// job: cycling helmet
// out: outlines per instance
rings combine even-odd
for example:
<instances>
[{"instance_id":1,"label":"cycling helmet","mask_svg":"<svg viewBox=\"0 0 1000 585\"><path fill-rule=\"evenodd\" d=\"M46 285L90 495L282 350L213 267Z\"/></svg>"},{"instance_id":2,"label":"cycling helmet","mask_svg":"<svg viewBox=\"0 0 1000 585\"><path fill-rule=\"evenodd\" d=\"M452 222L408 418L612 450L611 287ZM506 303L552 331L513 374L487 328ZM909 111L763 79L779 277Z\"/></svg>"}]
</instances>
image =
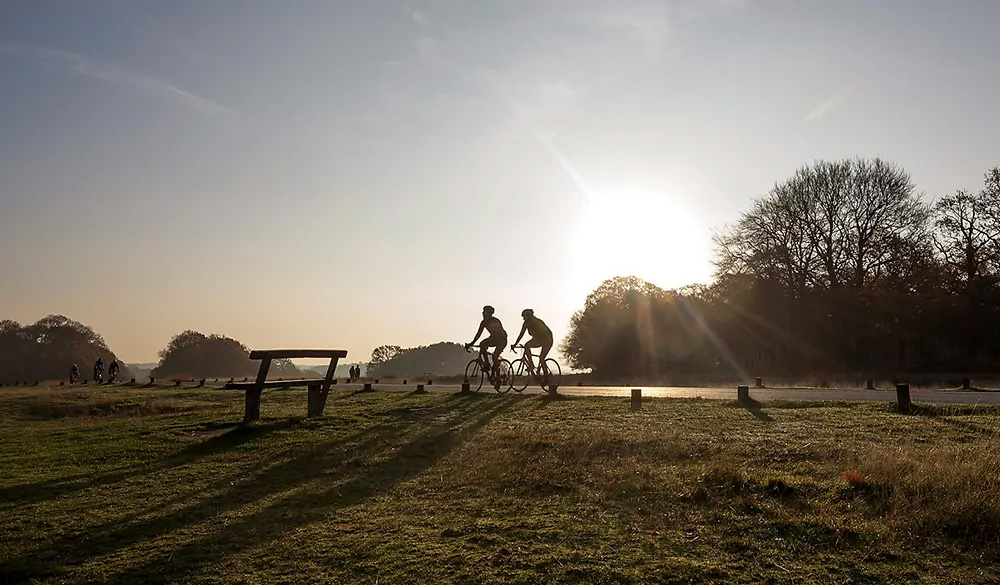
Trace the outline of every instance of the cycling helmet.
<instances>
[{"instance_id":1,"label":"cycling helmet","mask_svg":"<svg viewBox=\"0 0 1000 585\"><path fill-rule=\"evenodd\" d=\"M494 307L490 306L491 305L487 305L483 307L483 312L486 313L490 315L494 314L495 310Z\"/></svg>"},{"instance_id":2,"label":"cycling helmet","mask_svg":"<svg viewBox=\"0 0 1000 585\"><path fill-rule=\"evenodd\" d=\"M533 316L533 310L531 309L524 309L521 314L522 317L526 318L530 316Z\"/></svg>"}]
</instances>

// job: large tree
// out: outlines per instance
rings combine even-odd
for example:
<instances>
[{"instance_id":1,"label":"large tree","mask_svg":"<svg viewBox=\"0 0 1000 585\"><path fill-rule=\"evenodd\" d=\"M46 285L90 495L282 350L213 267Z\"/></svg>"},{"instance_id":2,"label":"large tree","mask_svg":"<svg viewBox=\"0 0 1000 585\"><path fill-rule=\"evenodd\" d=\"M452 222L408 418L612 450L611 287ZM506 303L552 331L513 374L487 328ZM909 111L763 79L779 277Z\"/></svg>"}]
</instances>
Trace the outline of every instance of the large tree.
<instances>
[{"instance_id":1,"label":"large tree","mask_svg":"<svg viewBox=\"0 0 1000 585\"><path fill-rule=\"evenodd\" d=\"M188 330L174 336L165 348L159 352L160 362L152 372L154 377L169 378L248 377L255 375L259 368L259 363L249 359L250 350L237 340L218 334L206 335L199 332ZM269 372L269 378L281 377L290 378L301 376L301 371L288 360L273 360Z\"/></svg>"},{"instance_id":2,"label":"large tree","mask_svg":"<svg viewBox=\"0 0 1000 585\"><path fill-rule=\"evenodd\" d=\"M62 315L48 315L32 325L23 326L12 320L0 320L0 382L4 383L64 379L68 377L71 366L77 364L83 377L89 377L90 367L98 358L103 358L106 364L117 358L100 335L90 327ZM124 368L121 373L122 378L129 373Z\"/></svg>"}]
</instances>

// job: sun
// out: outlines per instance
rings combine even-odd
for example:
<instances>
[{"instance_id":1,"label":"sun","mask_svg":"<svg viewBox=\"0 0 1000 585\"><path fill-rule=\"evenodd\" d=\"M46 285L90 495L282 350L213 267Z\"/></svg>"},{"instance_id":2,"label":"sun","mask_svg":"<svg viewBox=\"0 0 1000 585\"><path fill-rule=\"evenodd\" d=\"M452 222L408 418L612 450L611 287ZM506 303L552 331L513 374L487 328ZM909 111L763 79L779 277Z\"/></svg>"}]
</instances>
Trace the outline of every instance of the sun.
<instances>
[{"instance_id":1,"label":"sun","mask_svg":"<svg viewBox=\"0 0 1000 585\"><path fill-rule=\"evenodd\" d=\"M579 225L574 248L575 261L574 274L579 288L589 292L605 280L617 276L634 275L666 289L678 288L690 284L707 282L712 275L710 232L690 214L679 200L666 194L643 190L624 190L619 192L593 195Z\"/></svg>"}]
</instances>

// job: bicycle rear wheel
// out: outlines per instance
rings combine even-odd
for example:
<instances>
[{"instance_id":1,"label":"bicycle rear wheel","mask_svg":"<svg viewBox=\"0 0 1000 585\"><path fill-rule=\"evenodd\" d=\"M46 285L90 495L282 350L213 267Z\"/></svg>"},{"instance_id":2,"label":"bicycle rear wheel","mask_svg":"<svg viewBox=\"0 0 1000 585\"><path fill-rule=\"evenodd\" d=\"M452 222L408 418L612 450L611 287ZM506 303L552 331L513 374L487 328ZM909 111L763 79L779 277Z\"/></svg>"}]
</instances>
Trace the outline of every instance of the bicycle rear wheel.
<instances>
[{"instance_id":1,"label":"bicycle rear wheel","mask_svg":"<svg viewBox=\"0 0 1000 585\"><path fill-rule=\"evenodd\" d=\"M478 392L482 387L484 379L484 373L482 370L481 365L478 359L475 359L470 361L467 365L465 372L464 382L470 384L470 391Z\"/></svg>"},{"instance_id":2,"label":"bicycle rear wheel","mask_svg":"<svg viewBox=\"0 0 1000 585\"><path fill-rule=\"evenodd\" d=\"M511 385L511 376L512 368L511 364L508 360L501 358L498 363L496 373L493 379L494 389L499 393L504 393L509 392Z\"/></svg>"},{"instance_id":3,"label":"bicycle rear wheel","mask_svg":"<svg viewBox=\"0 0 1000 585\"><path fill-rule=\"evenodd\" d=\"M545 368L547 372L543 370L541 374L542 378L542 388L551 393L552 388L558 388L561 383L561 369L558 363L552 358L547 358L544 363Z\"/></svg>"},{"instance_id":4,"label":"bicycle rear wheel","mask_svg":"<svg viewBox=\"0 0 1000 585\"><path fill-rule=\"evenodd\" d=\"M527 364L523 358L519 358L513 362L511 376L511 388L518 392L522 392L528 385L530 383L531 377L530 371Z\"/></svg>"}]
</instances>

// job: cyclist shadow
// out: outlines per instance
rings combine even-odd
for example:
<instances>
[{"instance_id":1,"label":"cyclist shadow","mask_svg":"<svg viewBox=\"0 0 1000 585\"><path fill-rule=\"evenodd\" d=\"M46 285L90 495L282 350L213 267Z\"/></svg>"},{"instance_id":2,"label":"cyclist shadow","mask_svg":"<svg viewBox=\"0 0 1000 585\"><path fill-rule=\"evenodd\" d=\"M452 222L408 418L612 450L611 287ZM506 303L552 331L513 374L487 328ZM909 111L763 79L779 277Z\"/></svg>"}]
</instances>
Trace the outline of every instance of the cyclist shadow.
<instances>
[{"instance_id":1,"label":"cyclist shadow","mask_svg":"<svg viewBox=\"0 0 1000 585\"><path fill-rule=\"evenodd\" d=\"M538 402L532 410L535 411L545 408L554 403L572 400L571 397L557 393L552 393L547 391L541 395Z\"/></svg>"}]
</instances>

